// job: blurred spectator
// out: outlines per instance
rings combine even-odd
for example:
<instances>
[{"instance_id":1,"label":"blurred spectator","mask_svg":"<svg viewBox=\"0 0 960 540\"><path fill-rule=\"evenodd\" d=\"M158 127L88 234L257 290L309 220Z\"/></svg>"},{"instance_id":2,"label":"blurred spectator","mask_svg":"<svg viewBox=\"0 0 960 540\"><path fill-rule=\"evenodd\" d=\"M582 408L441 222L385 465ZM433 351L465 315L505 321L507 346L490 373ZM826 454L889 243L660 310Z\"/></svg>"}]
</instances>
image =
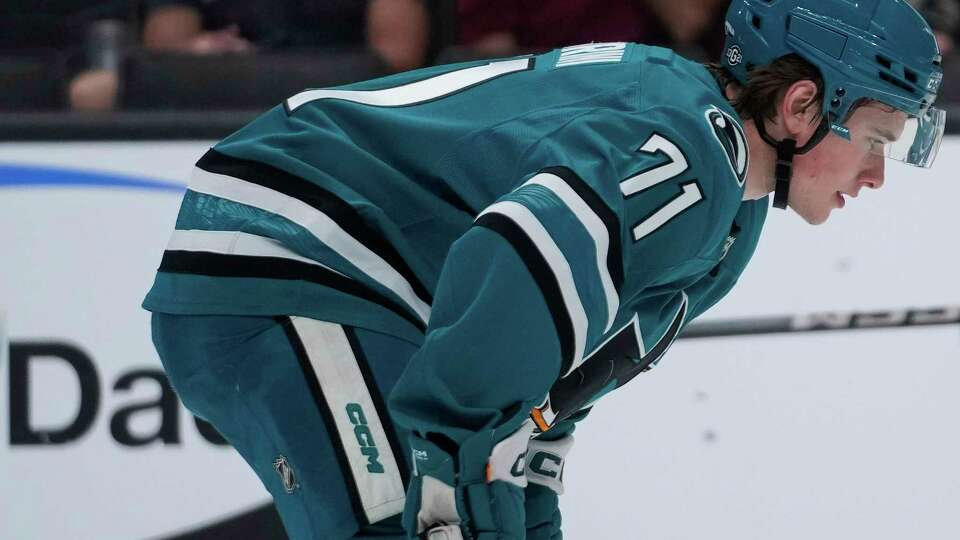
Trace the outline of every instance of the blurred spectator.
<instances>
[{"instance_id":1,"label":"blurred spectator","mask_svg":"<svg viewBox=\"0 0 960 540\"><path fill-rule=\"evenodd\" d=\"M933 29L941 54L945 57L951 54L954 49L954 41L960 21L960 4L955 0L910 0L911 4L921 13Z\"/></svg>"},{"instance_id":2,"label":"blurred spectator","mask_svg":"<svg viewBox=\"0 0 960 540\"><path fill-rule=\"evenodd\" d=\"M87 29L82 57L84 69L70 82L68 89L68 97L72 107L81 110L105 110L113 107L117 94L119 69L124 55L131 45L131 28L121 21L105 19L90 24Z\"/></svg>"},{"instance_id":3,"label":"blurred spectator","mask_svg":"<svg viewBox=\"0 0 960 540\"><path fill-rule=\"evenodd\" d=\"M63 82L69 73L77 71L87 28L92 22L104 18L125 19L133 15L127 0L118 0L85 4L69 0L3 0L3 15L0 19L0 109L30 110L63 108L64 104Z\"/></svg>"},{"instance_id":4,"label":"blurred spectator","mask_svg":"<svg viewBox=\"0 0 960 540\"><path fill-rule=\"evenodd\" d=\"M251 0L243 2L228 0L147 0L142 40L145 48L150 51L200 55L237 54L254 54L258 52L288 52L347 47L367 47L380 57L389 71L400 71L419 67L424 62L428 41L428 16L422 0ZM83 73L70 84L70 102L74 109L101 110L112 108L116 103L119 84L117 70L98 68Z\"/></svg>"},{"instance_id":5,"label":"blurred spectator","mask_svg":"<svg viewBox=\"0 0 960 540\"><path fill-rule=\"evenodd\" d=\"M956 45L960 28L960 3L956 0L910 0L911 4L923 15L932 28L942 55L942 64L944 72L943 82L938 101L942 104L960 101L960 55L956 55Z\"/></svg>"},{"instance_id":6,"label":"blurred spectator","mask_svg":"<svg viewBox=\"0 0 960 540\"><path fill-rule=\"evenodd\" d=\"M682 54L705 60L717 57L722 46L722 20L728 0L458 0L459 30L458 44L468 48L477 56L501 56L593 41L634 41L677 48Z\"/></svg>"},{"instance_id":7,"label":"blurred spectator","mask_svg":"<svg viewBox=\"0 0 960 540\"><path fill-rule=\"evenodd\" d=\"M667 34L666 39L662 44L678 51L679 53L700 61L714 61L720 57L724 42L723 23L729 0L643 0Z\"/></svg>"},{"instance_id":8,"label":"blurred spectator","mask_svg":"<svg viewBox=\"0 0 960 540\"><path fill-rule=\"evenodd\" d=\"M122 20L132 20L136 14L135 3L128 0L115 0L94 2L86 4L70 0L3 0L3 15L0 19L0 51L8 53L20 52L26 54L40 50L54 50L66 52L80 47L89 26L96 21L105 19Z\"/></svg>"}]
</instances>

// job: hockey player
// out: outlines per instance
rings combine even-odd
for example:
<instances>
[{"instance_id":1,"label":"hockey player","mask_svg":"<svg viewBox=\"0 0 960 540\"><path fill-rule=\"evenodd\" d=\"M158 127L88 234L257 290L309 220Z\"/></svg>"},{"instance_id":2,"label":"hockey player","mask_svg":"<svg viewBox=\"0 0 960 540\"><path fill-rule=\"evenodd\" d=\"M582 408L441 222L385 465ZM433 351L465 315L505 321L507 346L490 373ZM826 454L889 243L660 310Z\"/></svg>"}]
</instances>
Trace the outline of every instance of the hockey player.
<instances>
[{"instance_id":1,"label":"hockey player","mask_svg":"<svg viewBox=\"0 0 960 540\"><path fill-rule=\"evenodd\" d=\"M251 465L273 497L291 538L560 539L558 500L573 427L599 398L657 364L683 327L728 293L754 252L773 191L775 207L789 207L810 223L820 223L863 188L882 186L885 157L928 168L933 161L943 129L944 113L932 106L941 78L940 57L928 24L904 1L733 0L727 18L723 63L709 67L687 61L669 50L625 43L593 43L531 56L435 67L337 88L303 91L215 146L199 161L145 308L153 311L153 339L172 383L188 408L212 422Z\"/></svg>"}]
</instances>

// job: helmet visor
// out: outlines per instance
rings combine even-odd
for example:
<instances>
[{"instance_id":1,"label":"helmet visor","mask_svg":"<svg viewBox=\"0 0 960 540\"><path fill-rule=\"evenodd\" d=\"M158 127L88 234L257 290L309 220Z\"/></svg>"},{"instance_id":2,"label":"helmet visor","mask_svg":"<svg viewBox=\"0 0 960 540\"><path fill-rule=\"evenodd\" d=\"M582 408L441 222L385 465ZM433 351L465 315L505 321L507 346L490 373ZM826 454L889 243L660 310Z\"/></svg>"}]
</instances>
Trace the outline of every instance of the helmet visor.
<instances>
[{"instance_id":1,"label":"helmet visor","mask_svg":"<svg viewBox=\"0 0 960 540\"><path fill-rule=\"evenodd\" d=\"M848 123L852 140L865 146L871 153L919 167L930 168L937 154L944 130L946 114L942 109L927 107L917 117L892 110L881 122L869 121L861 123L852 121ZM862 111L865 115L876 115L877 113L866 108ZM890 118L897 118L897 121L886 121Z\"/></svg>"},{"instance_id":2,"label":"helmet visor","mask_svg":"<svg viewBox=\"0 0 960 540\"><path fill-rule=\"evenodd\" d=\"M944 110L930 106L922 112L919 116L907 118L902 132L896 140L884 140L882 146L874 146L870 150L886 157L919 167L928 168L932 166L938 152L944 131L946 115Z\"/></svg>"}]
</instances>

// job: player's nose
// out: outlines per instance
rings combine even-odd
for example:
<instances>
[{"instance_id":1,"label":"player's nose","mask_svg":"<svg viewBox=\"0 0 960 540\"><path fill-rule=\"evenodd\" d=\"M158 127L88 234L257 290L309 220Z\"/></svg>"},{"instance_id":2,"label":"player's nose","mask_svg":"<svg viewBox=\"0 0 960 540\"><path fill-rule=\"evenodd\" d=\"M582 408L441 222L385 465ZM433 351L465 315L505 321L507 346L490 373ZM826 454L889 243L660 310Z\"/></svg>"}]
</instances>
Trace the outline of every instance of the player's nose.
<instances>
[{"instance_id":1,"label":"player's nose","mask_svg":"<svg viewBox=\"0 0 960 540\"><path fill-rule=\"evenodd\" d=\"M872 189L878 189L883 186L885 179L885 158L882 156L873 156L868 168L861 173L859 180L861 184Z\"/></svg>"}]
</instances>

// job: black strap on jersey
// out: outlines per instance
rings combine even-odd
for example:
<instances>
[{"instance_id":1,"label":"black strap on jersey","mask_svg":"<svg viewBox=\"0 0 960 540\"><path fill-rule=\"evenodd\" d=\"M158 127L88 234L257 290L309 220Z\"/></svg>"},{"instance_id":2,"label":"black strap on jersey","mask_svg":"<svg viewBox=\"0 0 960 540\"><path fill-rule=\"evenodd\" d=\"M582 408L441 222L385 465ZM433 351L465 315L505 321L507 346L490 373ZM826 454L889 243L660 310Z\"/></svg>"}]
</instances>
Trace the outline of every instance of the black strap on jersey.
<instances>
[{"instance_id":1,"label":"black strap on jersey","mask_svg":"<svg viewBox=\"0 0 960 540\"><path fill-rule=\"evenodd\" d=\"M766 132L763 116L754 117L754 122L761 138L768 144L776 149L777 155L775 170L775 186L773 206L780 209L786 209L788 202L790 182L792 177L792 162L795 155L806 153L820 142L826 135L829 130L829 122L827 117L823 116L815 132L804 146L797 148L795 139L787 138L777 141Z\"/></svg>"},{"instance_id":2,"label":"black strap on jersey","mask_svg":"<svg viewBox=\"0 0 960 540\"><path fill-rule=\"evenodd\" d=\"M783 209L787 207L790 183L792 176L792 162L793 158L796 153L796 140L791 138L785 138L776 144L777 156L775 168L775 185L773 207Z\"/></svg>"}]
</instances>

